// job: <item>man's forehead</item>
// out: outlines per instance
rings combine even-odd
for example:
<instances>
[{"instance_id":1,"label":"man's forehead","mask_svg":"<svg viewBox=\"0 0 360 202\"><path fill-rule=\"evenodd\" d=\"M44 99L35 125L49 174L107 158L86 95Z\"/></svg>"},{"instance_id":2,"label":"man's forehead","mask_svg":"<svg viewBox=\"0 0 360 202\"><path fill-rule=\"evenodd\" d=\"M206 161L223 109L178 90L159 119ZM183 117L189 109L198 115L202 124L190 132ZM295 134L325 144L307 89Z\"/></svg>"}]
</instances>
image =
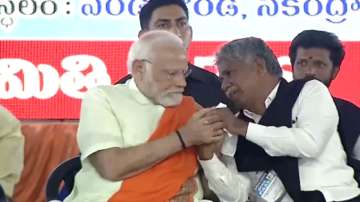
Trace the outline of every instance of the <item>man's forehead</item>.
<instances>
[{"instance_id":1,"label":"man's forehead","mask_svg":"<svg viewBox=\"0 0 360 202\"><path fill-rule=\"evenodd\" d=\"M219 64L218 65L219 73L221 74L228 71L232 70L234 67L234 63L223 62Z\"/></svg>"},{"instance_id":2,"label":"man's forehead","mask_svg":"<svg viewBox=\"0 0 360 202\"><path fill-rule=\"evenodd\" d=\"M150 58L154 58L154 60L163 60L167 59L171 61L171 60L176 59L185 59L186 61L186 52L183 47L181 42L173 41L167 41L166 44L157 44L153 46L150 50L148 54Z\"/></svg>"},{"instance_id":3,"label":"man's forehead","mask_svg":"<svg viewBox=\"0 0 360 202\"><path fill-rule=\"evenodd\" d=\"M160 17L156 19L154 19L155 24L157 22L163 22L178 21L186 20L188 19L184 16L182 17L177 18L171 17Z\"/></svg>"},{"instance_id":4,"label":"man's forehead","mask_svg":"<svg viewBox=\"0 0 360 202\"><path fill-rule=\"evenodd\" d=\"M251 62L252 57L251 57L247 55L243 55L236 58L237 59L233 58L225 58L227 57L220 59L222 60L218 62L218 66L222 66L224 68L228 69L232 69L236 67L236 66L240 66L248 63Z\"/></svg>"},{"instance_id":5,"label":"man's forehead","mask_svg":"<svg viewBox=\"0 0 360 202\"><path fill-rule=\"evenodd\" d=\"M151 16L151 21L168 20L178 20L187 19L185 11L179 6L177 5L167 5L158 8L154 10Z\"/></svg>"},{"instance_id":6,"label":"man's forehead","mask_svg":"<svg viewBox=\"0 0 360 202\"><path fill-rule=\"evenodd\" d=\"M324 48L315 48L317 47L311 48L307 48L299 47L297 51L297 56L308 57L314 58L315 57L325 57L329 58L330 56L330 51L328 49Z\"/></svg>"}]
</instances>

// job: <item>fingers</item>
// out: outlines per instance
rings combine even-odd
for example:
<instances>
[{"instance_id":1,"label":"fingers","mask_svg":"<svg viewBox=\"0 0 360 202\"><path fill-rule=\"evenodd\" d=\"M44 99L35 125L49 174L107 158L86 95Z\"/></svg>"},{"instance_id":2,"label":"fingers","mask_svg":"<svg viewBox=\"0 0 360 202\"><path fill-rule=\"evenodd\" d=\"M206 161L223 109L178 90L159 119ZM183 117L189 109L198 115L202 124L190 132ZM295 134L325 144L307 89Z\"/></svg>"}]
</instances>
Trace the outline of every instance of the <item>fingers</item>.
<instances>
[{"instance_id":1,"label":"fingers","mask_svg":"<svg viewBox=\"0 0 360 202\"><path fill-rule=\"evenodd\" d=\"M220 141L222 141L223 137L223 135L219 135L217 136L213 136L212 139L212 143Z\"/></svg>"},{"instance_id":2,"label":"fingers","mask_svg":"<svg viewBox=\"0 0 360 202\"><path fill-rule=\"evenodd\" d=\"M223 128L223 126L222 128L223 123L219 123L221 122L217 123L214 127L213 125L210 130L212 131L207 134L210 135L210 139L211 139L215 138L216 139L212 141L217 141L219 136L220 138L220 139L224 137L225 134L226 136L226 133Z\"/></svg>"},{"instance_id":3,"label":"fingers","mask_svg":"<svg viewBox=\"0 0 360 202\"><path fill-rule=\"evenodd\" d=\"M226 108L216 108L213 110L208 112L207 115L209 116L216 115L222 117L220 116L232 115L232 113L229 108L225 107Z\"/></svg>"},{"instance_id":4,"label":"fingers","mask_svg":"<svg viewBox=\"0 0 360 202\"><path fill-rule=\"evenodd\" d=\"M212 114L214 115L207 115L204 117L203 118L204 121L203 121L205 125L209 125L222 121L221 117L216 114Z\"/></svg>"},{"instance_id":5,"label":"fingers","mask_svg":"<svg viewBox=\"0 0 360 202\"><path fill-rule=\"evenodd\" d=\"M225 123L223 122L217 122L212 124L208 127L211 127L212 131L216 131L221 130L222 132L225 127Z\"/></svg>"},{"instance_id":6,"label":"fingers","mask_svg":"<svg viewBox=\"0 0 360 202\"><path fill-rule=\"evenodd\" d=\"M226 135L226 132L222 129L218 130L217 130L214 132L215 136L222 136Z\"/></svg>"},{"instance_id":7,"label":"fingers","mask_svg":"<svg viewBox=\"0 0 360 202\"><path fill-rule=\"evenodd\" d=\"M198 111L193 115L193 119L200 119L202 118L208 113L212 110L216 109L214 108L203 108L205 109L201 109Z\"/></svg>"}]
</instances>

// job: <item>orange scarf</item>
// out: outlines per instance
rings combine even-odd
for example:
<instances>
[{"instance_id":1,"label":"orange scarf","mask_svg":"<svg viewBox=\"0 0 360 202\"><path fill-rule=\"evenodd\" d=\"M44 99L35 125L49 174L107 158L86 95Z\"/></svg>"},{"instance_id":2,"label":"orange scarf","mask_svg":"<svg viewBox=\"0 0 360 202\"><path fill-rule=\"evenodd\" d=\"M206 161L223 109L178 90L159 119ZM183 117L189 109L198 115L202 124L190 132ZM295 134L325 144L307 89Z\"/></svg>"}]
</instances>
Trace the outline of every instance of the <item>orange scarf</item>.
<instances>
[{"instance_id":1,"label":"orange scarf","mask_svg":"<svg viewBox=\"0 0 360 202\"><path fill-rule=\"evenodd\" d=\"M198 168L196 154L194 148L188 148L168 157L168 158L157 164L153 167L137 175L124 180L119 191L117 192L110 198L109 202L162 202L169 201L176 196L183 186L190 178L194 176ZM168 135L186 124L196 110L194 100L190 97L184 97L180 105L170 108L166 108L159 122L158 126L148 141L151 141L159 139ZM191 198L185 201L193 201L193 195Z\"/></svg>"}]
</instances>

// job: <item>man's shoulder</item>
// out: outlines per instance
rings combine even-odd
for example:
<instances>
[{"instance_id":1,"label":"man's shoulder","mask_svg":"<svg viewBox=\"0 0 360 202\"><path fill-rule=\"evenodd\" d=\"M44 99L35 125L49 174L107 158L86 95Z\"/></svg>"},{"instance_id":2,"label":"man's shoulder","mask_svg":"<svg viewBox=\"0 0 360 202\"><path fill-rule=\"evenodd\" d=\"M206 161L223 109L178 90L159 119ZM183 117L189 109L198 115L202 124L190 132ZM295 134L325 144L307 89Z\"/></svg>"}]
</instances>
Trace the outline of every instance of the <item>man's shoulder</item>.
<instances>
[{"instance_id":1,"label":"man's shoulder","mask_svg":"<svg viewBox=\"0 0 360 202\"><path fill-rule=\"evenodd\" d=\"M19 127L20 125L20 123L12 113L2 106L0 104L0 136L7 131L9 131L13 129L15 127Z\"/></svg>"},{"instance_id":2,"label":"man's shoulder","mask_svg":"<svg viewBox=\"0 0 360 202\"><path fill-rule=\"evenodd\" d=\"M297 83L299 88L301 89L300 94L303 96L308 95L306 96L317 94L331 98L330 92L327 86L325 86L322 82L315 79L300 79L302 80L297 80L293 81L293 83Z\"/></svg>"},{"instance_id":3,"label":"man's shoulder","mask_svg":"<svg viewBox=\"0 0 360 202\"><path fill-rule=\"evenodd\" d=\"M289 85L296 86L303 86L305 88L315 88L313 87L317 88L326 89L328 88L321 82L315 79L310 79L306 78L305 79L301 79L291 80L293 81L289 82Z\"/></svg>"},{"instance_id":4,"label":"man's shoulder","mask_svg":"<svg viewBox=\"0 0 360 202\"><path fill-rule=\"evenodd\" d=\"M338 109L339 110L352 111L350 112L358 113L360 116L360 107L359 107L351 102L341 98L335 97L333 97L335 103Z\"/></svg>"},{"instance_id":5,"label":"man's shoulder","mask_svg":"<svg viewBox=\"0 0 360 202\"><path fill-rule=\"evenodd\" d=\"M128 86L122 84L118 84L116 85L103 85L97 86L88 90L84 97L86 99L94 97L98 98L103 97L109 98L114 97L126 97L130 92L130 88L129 90Z\"/></svg>"},{"instance_id":6,"label":"man's shoulder","mask_svg":"<svg viewBox=\"0 0 360 202\"><path fill-rule=\"evenodd\" d=\"M201 68L189 63L189 68L191 68L191 71L190 78L193 79L206 83L220 83L220 81L217 75L213 73L202 68Z\"/></svg>"},{"instance_id":7,"label":"man's shoulder","mask_svg":"<svg viewBox=\"0 0 360 202\"><path fill-rule=\"evenodd\" d=\"M5 121L18 122L18 121L13 114L4 107L1 104L0 107L0 119L3 123Z\"/></svg>"},{"instance_id":8,"label":"man's shoulder","mask_svg":"<svg viewBox=\"0 0 360 202\"><path fill-rule=\"evenodd\" d=\"M321 82L317 81L318 80L301 79L293 80L289 82L283 78L281 78L280 81L280 85L279 89L283 90L286 95L286 97L293 96L297 97L301 94L307 93L313 91L313 89L319 88L323 88L326 89L326 87L322 86ZM311 91L308 90L310 89Z\"/></svg>"}]
</instances>

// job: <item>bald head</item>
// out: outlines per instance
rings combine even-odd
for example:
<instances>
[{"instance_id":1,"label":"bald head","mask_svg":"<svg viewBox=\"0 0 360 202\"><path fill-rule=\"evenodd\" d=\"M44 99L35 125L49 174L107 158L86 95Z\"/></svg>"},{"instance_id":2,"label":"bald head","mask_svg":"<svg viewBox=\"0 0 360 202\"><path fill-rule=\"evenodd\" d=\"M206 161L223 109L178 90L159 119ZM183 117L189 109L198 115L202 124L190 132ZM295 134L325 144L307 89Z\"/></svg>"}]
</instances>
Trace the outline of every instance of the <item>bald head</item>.
<instances>
[{"instance_id":1,"label":"bald head","mask_svg":"<svg viewBox=\"0 0 360 202\"><path fill-rule=\"evenodd\" d=\"M186 85L185 74L188 68L186 50L181 39L172 33L165 31L149 31L141 36L130 48L128 58L128 67L132 74L135 82L140 91L153 102L165 106L174 106L180 104L182 98L182 94Z\"/></svg>"}]
</instances>

